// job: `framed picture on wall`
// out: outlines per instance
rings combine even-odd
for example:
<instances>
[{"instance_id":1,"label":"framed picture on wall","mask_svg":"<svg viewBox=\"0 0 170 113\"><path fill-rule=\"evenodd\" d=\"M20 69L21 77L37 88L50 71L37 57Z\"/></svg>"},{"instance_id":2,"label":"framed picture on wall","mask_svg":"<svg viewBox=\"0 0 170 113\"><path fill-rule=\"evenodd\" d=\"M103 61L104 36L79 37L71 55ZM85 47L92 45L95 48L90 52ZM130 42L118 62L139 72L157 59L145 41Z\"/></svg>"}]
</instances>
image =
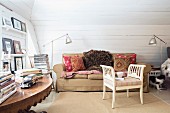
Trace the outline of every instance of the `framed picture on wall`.
<instances>
[{"instance_id":1,"label":"framed picture on wall","mask_svg":"<svg viewBox=\"0 0 170 113\"><path fill-rule=\"evenodd\" d=\"M14 48L14 53L17 54L22 54L21 46L20 41L18 41L14 40L13 42Z\"/></svg>"},{"instance_id":2,"label":"framed picture on wall","mask_svg":"<svg viewBox=\"0 0 170 113\"><path fill-rule=\"evenodd\" d=\"M14 57L15 69L15 71L23 69L23 62L22 57Z\"/></svg>"},{"instance_id":3,"label":"framed picture on wall","mask_svg":"<svg viewBox=\"0 0 170 113\"><path fill-rule=\"evenodd\" d=\"M21 21L20 21L17 19L13 17L10 19L12 20L13 28L17 29L21 31L22 30L21 25Z\"/></svg>"},{"instance_id":4,"label":"framed picture on wall","mask_svg":"<svg viewBox=\"0 0 170 113\"><path fill-rule=\"evenodd\" d=\"M3 26L10 28L12 28L12 24L11 19L6 17L2 17L2 22Z\"/></svg>"},{"instance_id":5,"label":"framed picture on wall","mask_svg":"<svg viewBox=\"0 0 170 113\"><path fill-rule=\"evenodd\" d=\"M13 50L13 43L12 39L6 38L2 38L3 51L7 54L10 54L8 53L13 54L14 53Z\"/></svg>"},{"instance_id":6,"label":"framed picture on wall","mask_svg":"<svg viewBox=\"0 0 170 113\"><path fill-rule=\"evenodd\" d=\"M22 22L21 23L22 31L26 32L26 24Z\"/></svg>"}]
</instances>

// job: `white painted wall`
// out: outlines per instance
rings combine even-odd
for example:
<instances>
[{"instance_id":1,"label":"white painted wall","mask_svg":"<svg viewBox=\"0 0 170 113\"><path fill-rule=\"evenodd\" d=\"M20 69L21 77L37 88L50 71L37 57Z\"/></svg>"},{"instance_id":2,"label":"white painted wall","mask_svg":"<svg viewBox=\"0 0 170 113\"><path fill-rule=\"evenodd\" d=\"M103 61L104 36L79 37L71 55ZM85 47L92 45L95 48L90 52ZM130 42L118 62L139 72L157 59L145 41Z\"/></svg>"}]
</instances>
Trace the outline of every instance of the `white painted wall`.
<instances>
[{"instance_id":1,"label":"white painted wall","mask_svg":"<svg viewBox=\"0 0 170 113\"><path fill-rule=\"evenodd\" d=\"M47 53L51 55L51 46L50 44L43 48L43 44L44 44L67 33L69 34L73 41L73 43L69 45L64 45L65 41L64 37L54 42L54 60L53 64L60 63L62 62L61 53L79 53L90 50L90 49L107 50L111 52L123 52L127 53L132 52L137 54L137 62L143 62L150 63L156 65L160 65L160 45L159 40L157 46L153 47L148 45L149 41L153 34L154 34L166 41L168 43L167 46L170 46L170 1L168 0L117 0L66 0L47 0L49 1L36 0L33 7L31 19L34 25L38 40L42 53ZM167 57L166 50L166 46L163 46L163 59L165 60Z\"/></svg>"},{"instance_id":2,"label":"white painted wall","mask_svg":"<svg viewBox=\"0 0 170 113\"><path fill-rule=\"evenodd\" d=\"M90 49L107 50L111 52L133 52L137 54L137 61L150 63L155 65L159 65L160 59L160 45L159 40L157 46L153 47L148 45L148 43L153 34L154 34L163 39L168 43L167 46L170 46L170 4L170 0L19 0L15 1L11 0L0 0L0 3L2 3L26 18L30 19L34 26L30 25L31 36L35 37L37 36L40 49L41 49L42 53L47 53L51 56L51 46L49 43L44 49L43 44L44 44L69 32L69 36L73 39L73 43L69 45L64 45L65 41L64 37L54 42L54 60L53 64L60 63L62 62L61 57L62 53L82 52L90 50ZM38 51L37 40L34 38L32 41L36 51ZM166 46L163 46L163 59L166 60ZM34 34L34 29L35 27L36 34Z\"/></svg>"},{"instance_id":3,"label":"white painted wall","mask_svg":"<svg viewBox=\"0 0 170 113\"><path fill-rule=\"evenodd\" d=\"M163 61L168 58L167 57L166 50L166 46L170 46L170 35L169 33L170 27L168 24L167 26L163 25L87 25L69 26L41 25L37 25L35 26L38 39L42 53L46 53L51 54L51 46L50 44L43 48L43 45L52 40L67 33L69 34L73 41L74 42L68 45L65 44L65 38L60 39L55 41L54 44L54 63L52 64L61 63L62 59L61 58L61 53L77 53L87 51L91 49L104 50L111 51L109 52L118 53L136 53L137 55L137 61L140 62L145 62L150 63L155 65L159 65L160 61L160 44L158 40L158 45L156 46L150 46L148 45L149 41L152 37L153 33L154 34L166 41L169 45L163 45Z\"/></svg>"}]
</instances>

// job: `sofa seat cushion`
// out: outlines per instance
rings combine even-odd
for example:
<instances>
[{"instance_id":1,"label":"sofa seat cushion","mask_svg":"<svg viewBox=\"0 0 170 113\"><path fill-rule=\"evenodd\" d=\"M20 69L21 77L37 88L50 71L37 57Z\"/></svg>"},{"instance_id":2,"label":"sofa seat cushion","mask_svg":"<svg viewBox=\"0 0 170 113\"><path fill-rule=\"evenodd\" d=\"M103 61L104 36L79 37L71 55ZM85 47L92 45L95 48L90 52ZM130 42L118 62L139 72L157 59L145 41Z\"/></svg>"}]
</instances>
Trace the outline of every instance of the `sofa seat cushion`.
<instances>
[{"instance_id":1,"label":"sofa seat cushion","mask_svg":"<svg viewBox=\"0 0 170 113\"><path fill-rule=\"evenodd\" d=\"M88 77L88 79L95 80L102 80L103 79L103 75L101 74L89 74Z\"/></svg>"},{"instance_id":2,"label":"sofa seat cushion","mask_svg":"<svg viewBox=\"0 0 170 113\"><path fill-rule=\"evenodd\" d=\"M75 74L75 76L71 79L88 79L88 75L82 74Z\"/></svg>"}]
</instances>

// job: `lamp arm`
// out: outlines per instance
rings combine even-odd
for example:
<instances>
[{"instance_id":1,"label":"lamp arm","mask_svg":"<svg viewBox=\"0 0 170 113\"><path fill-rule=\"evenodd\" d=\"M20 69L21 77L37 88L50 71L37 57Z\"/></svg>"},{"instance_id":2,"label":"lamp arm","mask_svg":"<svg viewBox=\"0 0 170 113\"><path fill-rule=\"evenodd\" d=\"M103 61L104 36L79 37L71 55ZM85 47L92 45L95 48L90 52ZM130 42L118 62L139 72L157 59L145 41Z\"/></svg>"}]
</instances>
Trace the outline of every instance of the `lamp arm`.
<instances>
[{"instance_id":1,"label":"lamp arm","mask_svg":"<svg viewBox=\"0 0 170 113\"><path fill-rule=\"evenodd\" d=\"M43 45L44 48L45 46L45 45L49 44L55 41L56 40L57 40L63 37L69 35L67 34L64 35L52 40L49 42Z\"/></svg>"},{"instance_id":2,"label":"lamp arm","mask_svg":"<svg viewBox=\"0 0 170 113\"><path fill-rule=\"evenodd\" d=\"M155 37L161 41L162 42L166 44L167 44L167 43L155 35L153 36Z\"/></svg>"}]
</instances>

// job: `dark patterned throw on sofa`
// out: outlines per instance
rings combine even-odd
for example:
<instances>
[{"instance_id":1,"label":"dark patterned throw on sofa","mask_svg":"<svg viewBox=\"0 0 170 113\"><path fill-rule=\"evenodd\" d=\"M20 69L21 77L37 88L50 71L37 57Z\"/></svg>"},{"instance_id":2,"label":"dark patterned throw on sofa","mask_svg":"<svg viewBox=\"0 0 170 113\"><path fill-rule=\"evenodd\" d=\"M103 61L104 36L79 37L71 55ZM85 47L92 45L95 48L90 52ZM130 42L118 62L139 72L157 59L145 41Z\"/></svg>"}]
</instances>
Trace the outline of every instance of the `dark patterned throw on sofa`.
<instances>
[{"instance_id":1,"label":"dark patterned throw on sofa","mask_svg":"<svg viewBox=\"0 0 170 113\"><path fill-rule=\"evenodd\" d=\"M102 71L102 67L101 69L100 65L104 65L113 66L113 62L112 55L110 52L101 50L91 50L87 52L85 52L83 53L84 57L83 58L84 64L87 70L97 70Z\"/></svg>"}]
</instances>

